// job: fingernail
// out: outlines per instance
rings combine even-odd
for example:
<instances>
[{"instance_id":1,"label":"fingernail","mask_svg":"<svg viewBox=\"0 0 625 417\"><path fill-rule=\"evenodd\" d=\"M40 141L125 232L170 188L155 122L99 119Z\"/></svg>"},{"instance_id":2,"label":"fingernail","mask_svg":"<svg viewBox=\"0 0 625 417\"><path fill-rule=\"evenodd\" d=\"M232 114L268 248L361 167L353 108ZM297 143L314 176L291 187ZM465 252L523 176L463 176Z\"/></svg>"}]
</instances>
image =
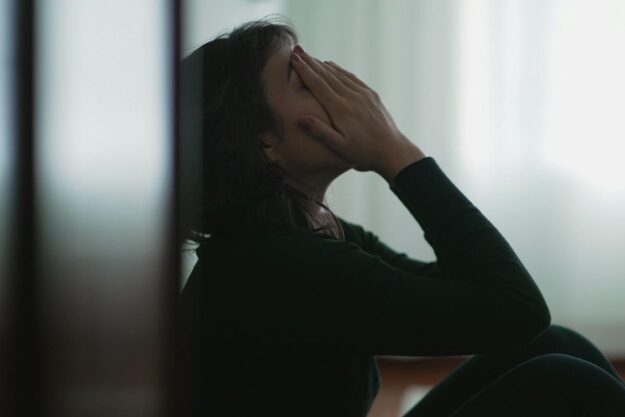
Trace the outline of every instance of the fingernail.
<instances>
[{"instance_id":1,"label":"fingernail","mask_svg":"<svg viewBox=\"0 0 625 417\"><path fill-rule=\"evenodd\" d=\"M301 46L300 45L296 45L294 48L294 51L301 54L301 53L305 53L305 52Z\"/></svg>"},{"instance_id":2,"label":"fingernail","mask_svg":"<svg viewBox=\"0 0 625 417\"><path fill-rule=\"evenodd\" d=\"M297 122L299 126L306 130L309 130L312 125L312 120L309 118L305 118L303 119L297 121Z\"/></svg>"}]
</instances>

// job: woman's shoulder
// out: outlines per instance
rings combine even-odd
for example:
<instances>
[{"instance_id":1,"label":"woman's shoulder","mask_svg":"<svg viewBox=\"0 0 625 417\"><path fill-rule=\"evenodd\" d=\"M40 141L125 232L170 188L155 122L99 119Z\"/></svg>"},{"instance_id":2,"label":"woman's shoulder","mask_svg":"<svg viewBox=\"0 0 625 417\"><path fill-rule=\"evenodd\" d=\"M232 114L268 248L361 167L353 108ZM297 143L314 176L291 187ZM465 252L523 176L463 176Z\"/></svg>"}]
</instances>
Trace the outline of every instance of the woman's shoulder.
<instances>
[{"instance_id":1,"label":"woman's shoulder","mask_svg":"<svg viewBox=\"0 0 625 417\"><path fill-rule=\"evenodd\" d=\"M363 226L355 222L349 221L340 216L336 215L335 217L340 224L343 230L343 238L337 238L335 234L330 233L327 230L313 231L306 229L295 229L278 232L270 235L269 238L276 242L285 241L294 242L323 244L324 243L344 243L349 244L353 243L361 245L365 238L367 231Z\"/></svg>"},{"instance_id":2,"label":"woman's shoulder","mask_svg":"<svg viewBox=\"0 0 625 417\"><path fill-rule=\"evenodd\" d=\"M337 215L337 218L343 227L346 241L352 242L362 246L366 237L367 231L363 226L358 223L351 221L349 221Z\"/></svg>"},{"instance_id":3,"label":"woman's shoulder","mask_svg":"<svg viewBox=\"0 0 625 417\"><path fill-rule=\"evenodd\" d=\"M199 261L210 259L210 263L227 263L232 265L232 262L249 263L262 262L264 264L276 262L301 264L319 262L328 257L345 250L362 249L365 239L365 229L360 225L337 216L344 232L344 239L339 239L332 234L322 231L314 231L302 228L275 230L261 234L244 236L214 236L201 243L195 251Z\"/></svg>"},{"instance_id":4,"label":"woman's shoulder","mask_svg":"<svg viewBox=\"0 0 625 417\"><path fill-rule=\"evenodd\" d=\"M284 251L289 251L289 248L295 248L307 245L322 245L327 242L338 241L335 237L326 233L318 232L302 228L273 230L261 234L232 236L222 236L214 235L207 239L198 246L196 250L198 258L218 251L223 253L228 252L232 253L246 251L265 251L277 249Z\"/></svg>"},{"instance_id":5,"label":"woman's shoulder","mask_svg":"<svg viewBox=\"0 0 625 417\"><path fill-rule=\"evenodd\" d=\"M272 232L248 238L222 240L218 238L199 246L196 251L198 259L189 281L201 281L200 287L209 288L215 294L235 294L243 287L252 292L268 286L277 286L310 276L327 275L334 269L343 264L340 260L346 254L361 250L359 246L352 242L340 240L326 234L300 229L292 229Z\"/></svg>"}]
</instances>

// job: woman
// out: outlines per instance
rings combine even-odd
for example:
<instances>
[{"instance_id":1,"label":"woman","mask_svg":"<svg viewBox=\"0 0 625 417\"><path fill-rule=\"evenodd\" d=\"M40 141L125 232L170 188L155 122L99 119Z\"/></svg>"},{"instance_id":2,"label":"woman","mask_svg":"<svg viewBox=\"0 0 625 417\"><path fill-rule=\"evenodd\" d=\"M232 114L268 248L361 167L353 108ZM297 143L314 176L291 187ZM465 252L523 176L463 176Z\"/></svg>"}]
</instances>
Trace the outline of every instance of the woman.
<instances>
[{"instance_id":1,"label":"woman","mask_svg":"<svg viewBox=\"0 0 625 417\"><path fill-rule=\"evenodd\" d=\"M406 416L625 416L625 384L606 358L590 341L574 331L551 323L550 312L536 284L502 235L445 175L438 165L398 129L376 93L357 77L333 63L319 61L303 51L291 26L265 19L245 24L201 47L183 61L183 115L195 127L203 149L189 155L198 157L202 172L193 192L195 209L189 212L189 237L199 243L197 263L181 295L182 362L181 411L184 415L263 415L366 416L380 384L375 355L431 356L473 355L409 411ZM334 179L351 168L380 174L419 224L437 256L437 262L422 262L392 249L365 228L334 215L324 202L326 190Z\"/></svg>"}]
</instances>

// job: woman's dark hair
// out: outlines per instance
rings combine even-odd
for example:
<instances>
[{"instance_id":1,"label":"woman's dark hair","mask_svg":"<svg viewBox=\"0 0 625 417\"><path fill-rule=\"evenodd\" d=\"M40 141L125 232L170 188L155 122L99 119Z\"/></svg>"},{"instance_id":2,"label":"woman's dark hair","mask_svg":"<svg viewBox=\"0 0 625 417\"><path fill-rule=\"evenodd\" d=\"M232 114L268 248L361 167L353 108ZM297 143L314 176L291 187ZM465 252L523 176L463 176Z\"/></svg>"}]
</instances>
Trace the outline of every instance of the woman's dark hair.
<instances>
[{"instance_id":1,"label":"woman's dark hair","mask_svg":"<svg viewBox=\"0 0 625 417\"><path fill-rule=\"evenodd\" d=\"M318 228L313 227L322 223L311 214L315 205L323 207L331 213L325 204L310 198L300 190L311 188L291 176L268 158L264 152L260 135L266 132L273 132L280 140L284 140L280 118L271 109L266 99L261 73L271 53L287 40L299 41L292 24L282 21L282 16L273 16L243 24L203 45L181 61L181 123L182 211L184 238L200 243L206 241L209 235L236 236L265 233L271 230L304 229L315 232L327 231L339 239L344 239L344 231L336 216ZM287 179L302 185L296 189L287 183Z\"/></svg>"}]
</instances>

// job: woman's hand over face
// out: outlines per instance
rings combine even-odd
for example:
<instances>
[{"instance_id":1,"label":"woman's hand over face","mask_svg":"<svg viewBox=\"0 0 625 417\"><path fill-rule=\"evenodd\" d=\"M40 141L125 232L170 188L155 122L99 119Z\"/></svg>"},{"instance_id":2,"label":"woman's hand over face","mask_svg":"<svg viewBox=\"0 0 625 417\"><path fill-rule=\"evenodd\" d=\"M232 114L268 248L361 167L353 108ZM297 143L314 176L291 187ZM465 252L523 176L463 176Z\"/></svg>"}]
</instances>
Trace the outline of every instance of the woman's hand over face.
<instances>
[{"instance_id":1,"label":"woman's hand over face","mask_svg":"<svg viewBox=\"0 0 625 417\"><path fill-rule=\"evenodd\" d=\"M291 57L292 63L300 78L330 116L333 126L329 126L315 117L308 116L298 122L308 133L339 154L356 165L356 170L381 172L385 170L395 156L412 144L399 130L381 100L378 94L355 76L332 62L321 62L310 56L297 46Z\"/></svg>"}]
</instances>

